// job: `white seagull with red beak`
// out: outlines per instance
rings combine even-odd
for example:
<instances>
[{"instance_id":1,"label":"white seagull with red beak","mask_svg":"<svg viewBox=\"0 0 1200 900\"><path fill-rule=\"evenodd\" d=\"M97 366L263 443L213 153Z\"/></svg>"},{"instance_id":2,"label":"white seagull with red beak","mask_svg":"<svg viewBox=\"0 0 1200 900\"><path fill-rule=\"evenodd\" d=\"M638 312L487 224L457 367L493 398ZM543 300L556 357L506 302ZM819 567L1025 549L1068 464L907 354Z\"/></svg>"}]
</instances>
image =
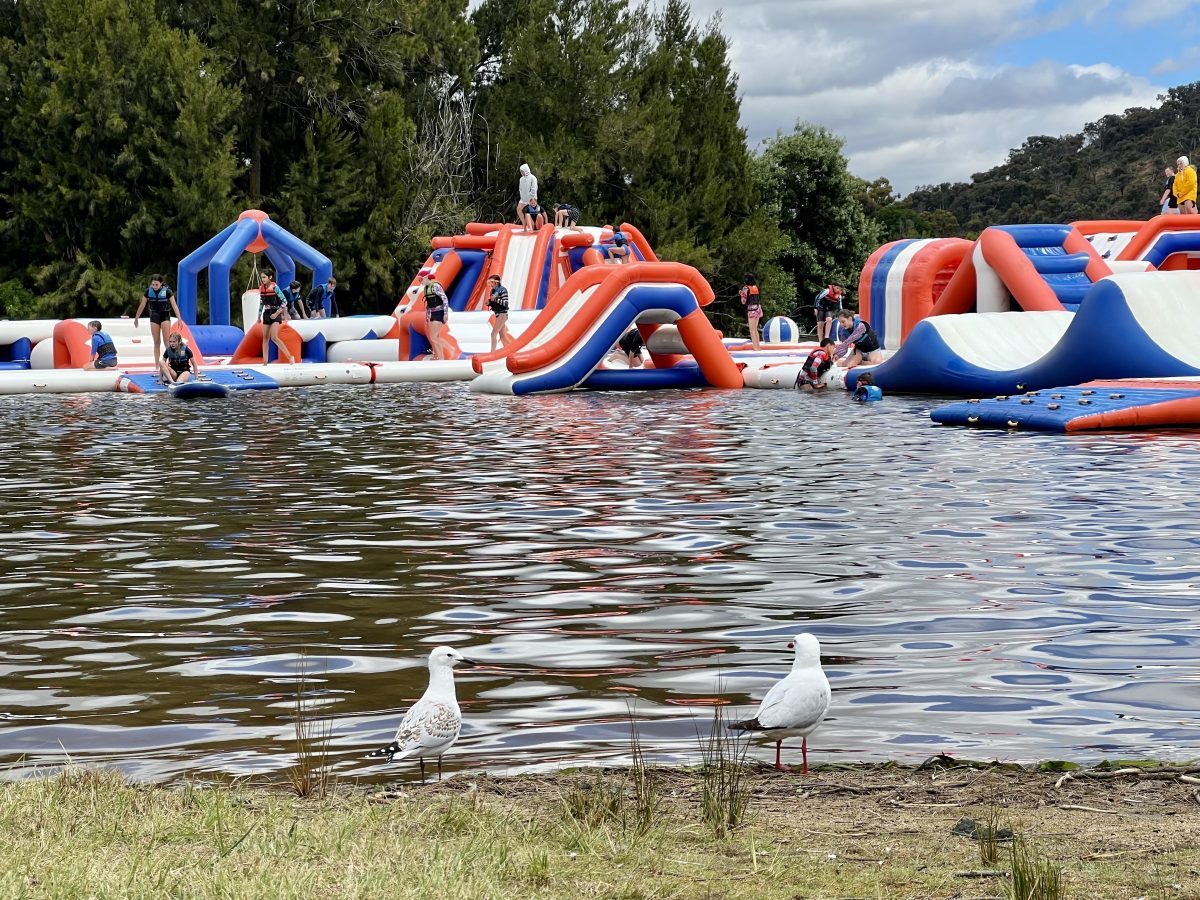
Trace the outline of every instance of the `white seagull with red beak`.
<instances>
[{"instance_id":1,"label":"white seagull with red beak","mask_svg":"<svg viewBox=\"0 0 1200 900\"><path fill-rule=\"evenodd\" d=\"M367 754L367 758L386 758L389 763L396 756L402 759L416 757L420 760L422 782L425 780L425 757L436 758L439 780L441 779L441 757L457 742L462 722L462 716L456 697L454 674L455 665L472 666L456 649L446 646L439 646L430 653L428 665L430 675L427 690L403 717L392 743Z\"/></svg>"},{"instance_id":2,"label":"white seagull with red beak","mask_svg":"<svg viewBox=\"0 0 1200 900\"><path fill-rule=\"evenodd\" d=\"M828 712L831 702L831 689L820 663L820 646L818 640L810 633L797 634L788 646L795 649L795 659L791 672L771 687L753 718L729 725L732 730L754 732L775 740L776 746L775 768L786 772L780 758L782 743L786 737L802 736L803 773L807 775L807 736L817 728Z\"/></svg>"}]
</instances>

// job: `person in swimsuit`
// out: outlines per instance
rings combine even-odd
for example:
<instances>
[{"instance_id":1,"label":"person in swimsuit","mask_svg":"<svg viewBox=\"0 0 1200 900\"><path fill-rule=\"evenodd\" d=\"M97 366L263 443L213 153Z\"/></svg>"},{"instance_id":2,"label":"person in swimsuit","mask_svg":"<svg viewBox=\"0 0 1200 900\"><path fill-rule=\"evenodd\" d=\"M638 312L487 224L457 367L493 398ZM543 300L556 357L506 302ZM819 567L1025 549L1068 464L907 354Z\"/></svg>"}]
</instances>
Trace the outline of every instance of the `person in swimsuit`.
<instances>
[{"instance_id":1,"label":"person in swimsuit","mask_svg":"<svg viewBox=\"0 0 1200 900\"><path fill-rule=\"evenodd\" d=\"M110 336L102 330L102 324L97 320L92 320L88 325L92 353L91 357L83 368L90 370L113 368L117 366L117 353L115 345Z\"/></svg>"},{"instance_id":2,"label":"person in swimsuit","mask_svg":"<svg viewBox=\"0 0 1200 900\"><path fill-rule=\"evenodd\" d=\"M756 277L753 273L745 273L744 284L739 293L740 300L746 308L747 321L754 351L760 350L759 324L763 314L761 299Z\"/></svg>"},{"instance_id":3,"label":"person in swimsuit","mask_svg":"<svg viewBox=\"0 0 1200 900\"><path fill-rule=\"evenodd\" d=\"M425 300L428 337L431 347L432 358L436 360L448 359L451 351L449 347L440 337L447 321L448 299L443 288L434 278L432 272L424 271L423 276L422 294Z\"/></svg>"},{"instance_id":4,"label":"person in swimsuit","mask_svg":"<svg viewBox=\"0 0 1200 900\"><path fill-rule=\"evenodd\" d=\"M600 249L609 260L616 260L618 264L631 262L630 248L627 237L618 229L613 230L611 243L602 245Z\"/></svg>"},{"instance_id":5,"label":"person in swimsuit","mask_svg":"<svg viewBox=\"0 0 1200 900\"><path fill-rule=\"evenodd\" d=\"M523 215L524 229L527 231L534 231L539 229L546 224L545 212L538 204L537 198L533 197L524 207Z\"/></svg>"},{"instance_id":6,"label":"person in swimsuit","mask_svg":"<svg viewBox=\"0 0 1200 900\"><path fill-rule=\"evenodd\" d=\"M838 321L842 328L852 329L849 335L835 346L833 353L834 358L839 360L838 365L847 368L851 368L861 364L876 364L883 361L880 342L875 331L865 319L857 318L852 310L843 309L838 312Z\"/></svg>"},{"instance_id":7,"label":"person in swimsuit","mask_svg":"<svg viewBox=\"0 0 1200 900\"><path fill-rule=\"evenodd\" d=\"M487 279L489 294L487 303L494 316L491 333L491 352L496 352L498 342L502 346L507 346L513 339L507 327L510 301L507 289L501 283L499 274L490 274Z\"/></svg>"},{"instance_id":8,"label":"person in swimsuit","mask_svg":"<svg viewBox=\"0 0 1200 900\"><path fill-rule=\"evenodd\" d=\"M159 369L165 383L184 383L199 377L200 373L192 349L183 344L182 335L177 332L168 336L166 349L159 363Z\"/></svg>"},{"instance_id":9,"label":"person in swimsuit","mask_svg":"<svg viewBox=\"0 0 1200 900\"><path fill-rule=\"evenodd\" d=\"M831 284L817 294L814 303L814 309L817 331L817 337L818 343L830 337L835 313L841 306L843 291L840 286Z\"/></svg>"},{"instance_id":10,"label":"person in swimsuit","mask_svg":"<svg viewBox=\"0 0 1200 900\"><path fill-rule=\"evenodd\" d=\"M554 206L555 212L555 227L564 228L577 231L582 230L577 227L581 215L579 210L574 206L567 204L557 204Z\"/></svg>"},{"instance_id":11,"label":"person in swimsuit","mask_svg":"<svg viewBox=\"0 0 1200 900\"><path fill-rule=\"evenodd\" d=\"M286 318L295 319L307 319L308 317L303 300L301 298L302 285L299 281L293 280L288 287L284 289L284 293L287 299L287 314Z\"/></svg>"},{"instance_id":12,"label":"person in swimsuit","mask_svg":"<svg viewBox=\"0 0 1200 900\"><path fill-rule=\"evenodd\" d=\"M140 299L134 318L134 329L137 330L140 318L144 310L149 307L150 330L153 343L154 358L158 359L161 345L170 332L172 311L177 319L182 319L174 293L164 283L164 276L155 273L151 278L149 286Z\"/></svg>"},{"instance_id":13,"label":"person in swimsuit","mask_svg":"<svg viewBox=\"0 0 1200 900\"><path fill-rule=\"evenodd\" d=\"M280 357L285 357L290 364L296 362L280 336L280 329L286 315L287 299L284 293L276 284L270 272L265 271L260 274L260 320L263 326L263 338L262 355L264 365L268 362L269 343L273 342L278 349Z\"/></svg>"},{"instance_id":14,"label":"person in swimsuit","mask_svg":"<svg viewBox=\"0 0 1200 900\"><path fill-rule=\"evenodd\" d=\"M617 347L624 355L626 362L630 368L637 368L642 366L644 362L642 355L644 343L639 330L635 326L622 335L618 342Z\"/></svg>"}]
</instances>

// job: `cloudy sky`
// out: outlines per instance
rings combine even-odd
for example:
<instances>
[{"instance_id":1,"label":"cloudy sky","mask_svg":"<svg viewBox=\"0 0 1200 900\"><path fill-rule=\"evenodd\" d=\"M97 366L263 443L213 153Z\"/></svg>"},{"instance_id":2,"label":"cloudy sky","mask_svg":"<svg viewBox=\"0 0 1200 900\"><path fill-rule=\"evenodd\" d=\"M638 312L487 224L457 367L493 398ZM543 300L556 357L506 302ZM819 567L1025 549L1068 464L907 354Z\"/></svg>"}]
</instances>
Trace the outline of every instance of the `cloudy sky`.
<instances>
[{"instance_id":1,"label":"cloudy sky","mask_svg":"<svg viewBox=\"0 0 1200 900\"><path fill-rule=\"evenodd\" d=\"M740 78L742 118L753 146L802 119L821 124L844 138L852 172L869 180L884 175L904 194L917 185L961 180L999 163L1029 135L1077 133L1085 123L1132 106L1152 106L1167 87L1200 79L1200 0L1055 0L741 0L691 0L692 11L700 21L719 13L722 30L732 41L732 63ZM1200 147L1178 149L1200 157Z\"/></svg>"}]
</instances>

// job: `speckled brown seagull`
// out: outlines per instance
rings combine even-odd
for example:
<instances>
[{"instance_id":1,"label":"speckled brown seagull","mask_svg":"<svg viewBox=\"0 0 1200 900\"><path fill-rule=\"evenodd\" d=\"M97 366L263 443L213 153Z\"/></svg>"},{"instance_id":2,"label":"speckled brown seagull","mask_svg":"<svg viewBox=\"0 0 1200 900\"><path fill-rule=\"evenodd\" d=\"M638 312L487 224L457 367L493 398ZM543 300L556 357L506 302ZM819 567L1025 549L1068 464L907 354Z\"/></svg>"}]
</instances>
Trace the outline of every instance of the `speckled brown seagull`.
<instances>
[{"instance_id":1,"label":"speckled brown seagull","mask_svg":"<svg viewBox=\"0 0 1200 900\"><path fill-rule=\"evenodd\" d=\"M732 730L756 732L776 741L775 768L785 770L780 758L782 742L787 737L802 736L803 773L807 775L807 736L817 728L827 713L831 702L831 689L820 663L820 644L812 634L797 634L788 647L796 649L792 672L771 687L753 718L729 725Z\"/></svg>"},{"instance_id":2,"label":"speckled brown seagull","mask_svg":"<svg viewBox=\"0 0 1200 900\"><path fill-rule=\"evenodd\" d=\"M461 712L456 697L454 675L454 665L472 666L457 650L447 646L439 646L430 653L428 665L430 675L427 690L404 716L391 743L367 754L367 758L386 758L389 763L397 756L402 759L416 757L420 760L422 782L425 780L425 757L436 758L439 780L441 779L441 757L457 742L462 722Z\"/></svg>"}]
</instances>

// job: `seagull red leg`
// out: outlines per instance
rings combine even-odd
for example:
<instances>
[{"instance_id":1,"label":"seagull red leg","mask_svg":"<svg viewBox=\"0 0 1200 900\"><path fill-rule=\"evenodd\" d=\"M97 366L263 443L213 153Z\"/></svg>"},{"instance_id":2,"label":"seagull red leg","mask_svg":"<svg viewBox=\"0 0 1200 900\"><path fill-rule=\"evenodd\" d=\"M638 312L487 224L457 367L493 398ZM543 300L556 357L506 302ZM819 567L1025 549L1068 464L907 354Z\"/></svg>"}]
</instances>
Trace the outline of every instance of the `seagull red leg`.
<instances>
[{"instance_id":1,"label":"seagull red leg","mask_svg":"<svg viewBox=\"0 0 1200 900\"><path fill-rule=\"evenodd\" d=\"M807 740L805 736L802 740L802 756L803 760L802 769L802 774L806 775L808 774L807 753Z\"/></svg>"},{"instance_id":2,"label":"seagull red leg","mask_svg":"<svg viewBox=\"0 0 1200 900\"><path fill-rule=\"evenodd\" d=\"M777 770L782 770L783 768L781 764L781 751L782 739L776 741L776 751L777 749L775 766Z\"/></svg>"}]
</instances>

